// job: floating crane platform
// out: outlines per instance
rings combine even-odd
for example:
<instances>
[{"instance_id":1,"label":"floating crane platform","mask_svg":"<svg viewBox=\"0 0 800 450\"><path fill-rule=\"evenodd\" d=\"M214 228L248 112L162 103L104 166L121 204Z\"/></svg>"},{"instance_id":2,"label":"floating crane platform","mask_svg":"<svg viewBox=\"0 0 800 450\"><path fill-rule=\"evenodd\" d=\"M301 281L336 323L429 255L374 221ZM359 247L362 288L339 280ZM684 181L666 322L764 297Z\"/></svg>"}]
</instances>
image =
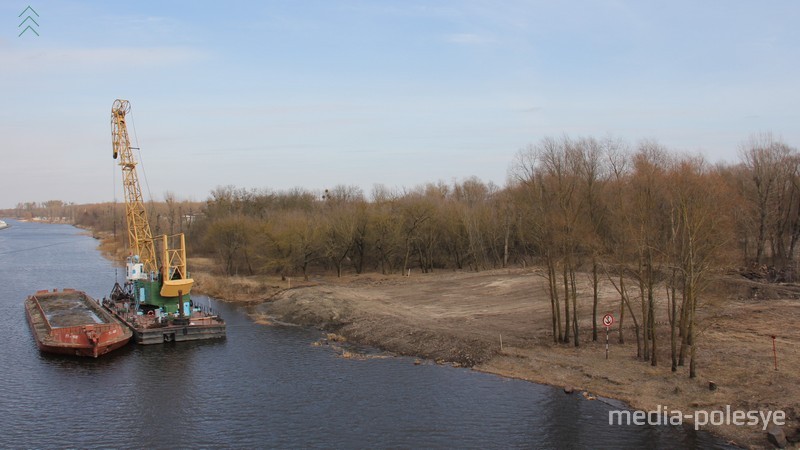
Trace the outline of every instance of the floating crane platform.
<instances>
[{"instance_id":1,"label":"floating crane platform","mask_svg":"<svg viewBox=\"0 0 800 450\"><path fill-rule=\"evenodd\" d=\"M103 300L102 304L104 308L118 319L132 331L134 340L138 344L146 345L210 339L221 339L226 337L226 325L223 319L208 308L196 306L190 306L186 310L182 309L178 312L168 313L161 308L146 304L137 304L133 296L123 290L121 286L117 283L111 293L111 298Z\"/></svg>"},{"instance_id":2,"label":"floating crane platform","mask_svg":"<svg viewBox=\"0 0 800 450\"><path fill-rule=\"evenodd\" d=\"M109 299L102 300L103 307L131 329L137 344L150 344L224 338L226 334L226 322L208 308L197 307L191 300L190 293L194 281L189 275L187 264L185 236L182 232L169 236L165 234L154 237L148 220L136 169L137 162L133 154L126 123L126 116L130 111L130 102L118 98L113 104L111 117L113 158L118 159L122 172L129 246L131 251L126 263L126 280L124 288L116 282Z\"/></svg>"}]
</instances>

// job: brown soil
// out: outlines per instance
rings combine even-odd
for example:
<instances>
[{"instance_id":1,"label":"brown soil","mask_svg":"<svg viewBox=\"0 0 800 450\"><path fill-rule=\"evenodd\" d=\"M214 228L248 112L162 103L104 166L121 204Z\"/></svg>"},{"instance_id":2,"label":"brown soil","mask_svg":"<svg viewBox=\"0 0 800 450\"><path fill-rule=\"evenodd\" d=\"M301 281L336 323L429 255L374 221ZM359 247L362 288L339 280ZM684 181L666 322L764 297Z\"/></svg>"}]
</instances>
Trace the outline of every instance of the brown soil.
<instances>
[{"instance_id":1,"label":"brown soil","mask_svg":"<svg viewBox=\"0 0 800 450\"><path fill-rule=\"evenodd\" d=\"M54 328L70 327L96 323L94 317L106 323L106 321L102 314L97 314L81 293L75 292L73 293L62 293L59 295L44 295L39 297L39 303L44 312L47 314L47 319Z\"/></svg>"},{"instance_id":2,"label":"brown soil","mask_svg":"<svg viewBox=\"0 0 800 450\"><path fill-rule=\"evenodd\" d=\"M784 410L788 417L784 431L791 437L797 435L800 392L800 330L797 326L800 309L796 288L787 285L776 289L730 276L710 289L718 297L706 302L699 311L701 332L698 341L698 378L688 379L688 364L671 373L666 303L663 298L658 305L660 328L657 368L636 358L636 342L631 320L626 319L624 332L625 344L619 344L618 323L612 327L609 359L605 360L605 332L601 328L598 342L591 342L591 289L587 275L581 275L579 306L580 346L553 343L546 280L535 271L518 269L468 273L414 274L410 277L370 275L315 279L298 287L296 280L234 280L225 290L246 283L248 291L237 295L238 299L257 302L252 315L264 324L276 320L317 327L346 336L349 341L381 348L396 353L452 362L501 375L575 389L625 401L637 409L651 411L665 405L670 411L723 410L730 404L732 410ZM750 447L771 447L761 426L732 426L703 427L737 444ZM609 283L603 283L598 316L610 311L619 316L618 294ZM779 371L773 369L772 334L776 335ZM216 285L218 278L209 276L205 285ZM718 390L708 390L709 380L717 384ZM215 293L222 298L231 298L222 291Z\"/></svg>"}]
</instances>

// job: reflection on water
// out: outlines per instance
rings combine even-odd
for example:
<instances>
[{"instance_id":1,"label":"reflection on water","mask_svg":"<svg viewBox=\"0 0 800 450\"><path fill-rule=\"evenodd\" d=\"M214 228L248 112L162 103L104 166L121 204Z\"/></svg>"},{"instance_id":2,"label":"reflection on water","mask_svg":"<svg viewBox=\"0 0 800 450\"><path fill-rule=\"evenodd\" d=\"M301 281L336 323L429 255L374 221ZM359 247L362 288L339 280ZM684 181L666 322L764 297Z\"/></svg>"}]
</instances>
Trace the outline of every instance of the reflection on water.
<instances>
[{"instance_id":1,"label":"reflection on water","mask_svg":"<svg viewBox=\"0 0 800 450\"><path fill-rule=\"evenodd\" d=\"M607 412L612 406L565 395L558 389L466 370L432 365L415 366L408 358L371 359L360 361L341 359L328 349L309 345L320 336L317 331L285 326L268 327L255 324L238 308L205 298L228 320L228 338L221 341L191 342L149 346L130 346L98 360L40 355L24 320L23 299L38 289L75 287L97 298L107 295L115 279L115 268L95 250L97 242L70 226L15 223L0 235L0 325L5 342L0 351L4 367L0 384L4 397L0 405L4 446L19 448L46 447L191 448L232 447L535 447L539 448L710 447L722 445L710 435L668 427L609 427Z\"/></svg>"}]
</instances>

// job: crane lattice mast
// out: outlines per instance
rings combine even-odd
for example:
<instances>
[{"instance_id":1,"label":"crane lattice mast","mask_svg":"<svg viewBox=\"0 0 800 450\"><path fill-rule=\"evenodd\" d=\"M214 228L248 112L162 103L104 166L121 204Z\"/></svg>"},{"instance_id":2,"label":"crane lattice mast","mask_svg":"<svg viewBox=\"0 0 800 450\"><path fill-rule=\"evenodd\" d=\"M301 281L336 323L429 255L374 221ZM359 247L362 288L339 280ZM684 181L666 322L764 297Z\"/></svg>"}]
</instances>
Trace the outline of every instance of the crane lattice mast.
<instances>
[{"instance_id":1,"label":"crane lattice mast","mask_svg":"<svg viewBox=\"0 0 800 450\"><path fill-rule=\"evenodd\" d=\"M112 126L113 158L119 158L119 164L122 169L126 211L126 219L128 230L128 239L131 250L143 265L145 274L157 272L155 247L144 203L136 169L137 164L131 148L126 122L126 115L130 110L130 103L126 100L117 99L112 106L111 122Z\"/></svg>"}]
</instances>

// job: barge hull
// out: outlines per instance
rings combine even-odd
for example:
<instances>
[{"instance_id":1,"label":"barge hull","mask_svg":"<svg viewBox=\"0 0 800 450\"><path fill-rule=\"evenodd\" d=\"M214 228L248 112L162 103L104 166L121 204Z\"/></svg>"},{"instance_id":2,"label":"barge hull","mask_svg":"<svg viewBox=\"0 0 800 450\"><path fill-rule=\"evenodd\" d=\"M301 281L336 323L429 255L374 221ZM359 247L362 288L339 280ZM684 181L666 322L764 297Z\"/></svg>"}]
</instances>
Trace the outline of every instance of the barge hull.
<instances>
[{"instance_id":1,"label":"barge hull","mask_svg":"<svg viewBox=\"0 0 800 450\"><path fill-rule=\"evenodd\" d=\"M186 317L163 318L139 313L131 303L126 301L105 300L102 305L104 309L113 315L133 332L133 339L137 344L146 345L160 344L164 343L226 338L226 324L220 317L202 312L193 312Z\"/></svg>"},{"instance_id":2,"label":"barge hull","mask_svg":"<svg viewBox=\"0 0 800 450\"><path fill-rule=\"evenodd\" d=\"M59 354L92 357L96 358L119 348L128 343L134 334L98 305L93 299L83 292L65 288L63 291L39 291L25 300L26 317L39 350L45 352Z\"/></svg>"},{"instance_id":3,"label":"barge hull","mask_svg":"<svg viewBox=\"0 0 800 450\"><path fill-rule=\"evenodd\" d=\"M198 340L226 338L226 329L224 325L210 325L206 326L190 325L186 326L172 326L155 329L138 329L131 327L133 331L135 342L143 345L158 344L170 342L178 342Z\"/></svg>"}]
</instances>

